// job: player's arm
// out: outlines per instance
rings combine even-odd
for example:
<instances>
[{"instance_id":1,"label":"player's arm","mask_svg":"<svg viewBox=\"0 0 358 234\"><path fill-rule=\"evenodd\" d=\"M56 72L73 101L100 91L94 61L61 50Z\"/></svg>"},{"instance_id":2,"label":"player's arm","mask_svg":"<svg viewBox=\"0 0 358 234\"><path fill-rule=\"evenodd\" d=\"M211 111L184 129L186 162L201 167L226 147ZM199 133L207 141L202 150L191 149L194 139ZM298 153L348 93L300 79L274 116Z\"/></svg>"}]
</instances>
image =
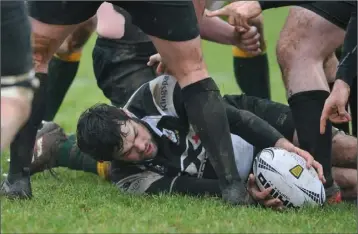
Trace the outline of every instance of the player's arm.
<instances>
[{"instance_id":1,"label":"player's arm","mask_svg":"<svg viewBox=\"0 0 358 234\"><path fill-rule=\"evenodd\" d=\"M222 44L231 45L235 44L236 42L235 40L234 42L235 34L235 28L222 19L218 17L212 17L214 18L207 17L204 15L201 21L199 26L201 38L206 40Z\"/></svg>"},{"instance_id":2,"label":"player's arm","mask_svg":"<svg viewBox=\"0 0 358 234\"><path fill-rule=\"evenodd\" d=\"M271 147L275 146L279 139L284 139L284 136L267 122L249 111L237 109L237 108L226 103L226 111L228 118L231 133L241 136L242 138L256 147L261 148Z\"/></svg>"},{"instance_id":3,"label":"player's arm","mask_svg":"<svg viewBox=\"0 0 358 234\"><path fill-rule=\"evenodd\" d=\"M111 180L121 191L123 191L135 194L148 194L171 193L177 193L196 196L208 195L215 196L219 196L221 194L218 181L211 179L202 179L186 176L169 177L146 169L139 166L119 166L114 164L114 169L112 169Z\"/></svg>"},{"instance_id":4,"label":"player's arm","mask_svg":"<svg viewBox=\"0 0 358 234\"><path fill-rule=\"evenodd\" d=\"M357 79L357 15L355 11L351 16L346 32L343 49L342 58L338 67L337 75L337 79L341 79L351 87L354 79Z\"/></svg>"}]
</instances>

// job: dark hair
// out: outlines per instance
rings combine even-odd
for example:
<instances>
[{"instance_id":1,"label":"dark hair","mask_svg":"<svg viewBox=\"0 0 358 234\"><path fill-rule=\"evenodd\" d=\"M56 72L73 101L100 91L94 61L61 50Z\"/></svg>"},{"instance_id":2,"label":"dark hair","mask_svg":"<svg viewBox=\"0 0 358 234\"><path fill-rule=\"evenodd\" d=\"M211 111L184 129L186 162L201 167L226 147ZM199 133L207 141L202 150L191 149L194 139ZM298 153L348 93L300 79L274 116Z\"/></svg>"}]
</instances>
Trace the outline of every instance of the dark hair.
<instances>
[{"instance_id":1,"label":"dark hair","mask_svg":"<svg viewBox=\"0 0 358 234\"><path fill-rule=\"evenodd\" d=\"M122 109L106 104L96 104L83 112L79 118L77 125L77 142L78 146L81 151L90 155L96 159L96 160L111 161L114 151L119 151L123 150L123 141L122 137L126 137L126 133L120 131L121 127L127 121L132 119Z\"/></svg>"}]
</instances>

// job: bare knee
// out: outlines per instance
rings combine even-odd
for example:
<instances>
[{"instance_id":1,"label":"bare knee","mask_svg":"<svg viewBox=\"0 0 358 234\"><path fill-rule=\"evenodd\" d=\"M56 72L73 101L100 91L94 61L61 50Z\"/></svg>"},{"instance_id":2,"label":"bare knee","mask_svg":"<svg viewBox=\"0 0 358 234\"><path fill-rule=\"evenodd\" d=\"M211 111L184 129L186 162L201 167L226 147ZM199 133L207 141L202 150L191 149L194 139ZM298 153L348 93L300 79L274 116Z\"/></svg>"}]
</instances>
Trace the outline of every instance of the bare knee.
<instances>
[{"instance_id":1,"label":"bare knee","mask_svg":"<svg viewBox=\"0 0 358 234\"><path fill-rule=\"evenodd\" d=\"M345 135L345 134L340 132L336 134L335 135L332 140L332 165L335 166L345 167L352 168L356 168L357 166L357 159L358 155L357 150L357 138L354 137L349 135Z\"/></svg>"},{"instance_id":2,"label":"bare knee","mask_svg":"<svg viewBox=\"0 0 358 234\"><path fill-rule=\"evenodd\" d=\"M324 60L323 67L328 83L333 83L335 80L336 75L337 71L338 63L339 63L337 58L335 54L336 53L333 53L330 55Z\"/></svg>"},{"instance_id":3,"label":"bare knee","mask_svg":"<svg viewBox=\"0 0 358 234\"><path fill-rule=\"evenodd\" d=\"M67 36L76 28L76 25L51 25L43 23L35 19L30 17L30 19L32 26L32 39L33 57L35 69L36 73L37 72L47 73L48 63L53 55Z\"/></svg>"},{"instance_id":4,"label":"bare knee","mask_svg":"<svg viewBox=\"0 0 358 234\"><path fill-rule=\"evenodd\" d=\"M179 84L182 88L188 85L196 82L205 78L209 77L208 71L204 61L201 46L201 41L199 35L197 38L186 41L179 42L163 40L159 38L150 36L158 51L162 58L162 62L164 63L167 68L167 73L173 75L177 80Z\"/></svg>"},{"instance_id":5,"label":"bare knee","mask_svg":"<svg viewBox=\"0 0 358 234\"><path fill-rule=\"evenodd\" d=\"M309 58L322 61L332 55L337 47L342 44L345 32L341 29L310 10L299 7L291 7L285 24L280 34L280 38L277 43L277 57L280 65L288 65L300 59L300 62L307 63L311 61L305 61Z\"/></svg>"},{"instance_id":6,"label":"bare knee","mask_svg":"<svg viewBox=\"0 0 358 234\"><path fill-rule=\"evenodd\" d=\"M336 182L341 189L343 198L356 198L357 196L357 169L344 168L340 167L332 167L333 177Z\"/></svg>"},{"instance_id":7,"label":"bare knee","mask_svg":"<svg viewBox=\"0 0 358 234\"><path fill-rule=\"evenodd\" d=\"M94 17L84 22L77 26L75 30L68 36L57 51L56 54L61 57L62 56L68 56L76 52L81 52L84 46L94 31L96 27L96 23L97 23L96 17Z\"/></svg>"}]
</instances>

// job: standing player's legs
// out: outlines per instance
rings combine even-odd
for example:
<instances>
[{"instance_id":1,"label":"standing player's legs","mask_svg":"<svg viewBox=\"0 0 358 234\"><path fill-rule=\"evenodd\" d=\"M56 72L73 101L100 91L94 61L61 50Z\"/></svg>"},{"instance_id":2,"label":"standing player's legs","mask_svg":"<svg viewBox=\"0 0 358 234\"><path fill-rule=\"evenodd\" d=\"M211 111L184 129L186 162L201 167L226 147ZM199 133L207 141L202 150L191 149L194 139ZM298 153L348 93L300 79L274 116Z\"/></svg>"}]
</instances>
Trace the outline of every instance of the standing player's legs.
<instances>
[{"instance_id":1,"label":"standing player's legs","mask_svg":"<svg viewBox=\"0 0 358 234\"><path fill-rule=\"evenodd\" d=\"M326 127L326 131L324 135L320 135L319 126L320 116L326 99L329 95L329 89L323 66L324 60L334 52L336 48L342 44L344 36L344 30L326 20L313 12L300 7L291 8L285 25L281 32L280 38L277 48L277 55L279 64L282 72L288 95L288 101L291 108L298 135L300 146L312 154L316 160L322 164L325 176L327 181L325 185L327 196L332 198L332 202L340 200L340 194L338 189L333 180L331 168L331 153L332 143L331 138L332 130L332 126L329 122Z\"/></svg>"},{"instance_id":2,"label":"standing player's legs","mask_svg":"<svg viewBox=\"0 0 358 234\"><path fill-rule=\"evenodd\" d=\"M31 103L33 96L34 89L38 86L38 82L32 71L31 34L31 30L27 15L26 9L23 1L15 2L1 2L1 63L1 151L8 147L18 131L28 118L31 111ZM21 161L21 157L17 160Z\"/></svg>"},{"instance_id":3,"label":"standing player's legs","mask_svg":"<svg viewBox=\"0 0 358 234\"><path fill-rule=\"evenodd\" d=\"M133 16L133 22L139 26L144 32L150 36L168 69L169 73L176 77L181 88L185 106L189 120L199 134L203 144L208 151L209 157L219 178L224 200L228 201L232 203L241 204L245 203L247 192L244 186L244 181L241 181L236 166L227 118L222 99L218 87L214 81L209 75L203 57L201 47L201 41L195 13L192 2L185 2L174 1L170 2L120 2L120 5L128 11Z\"/></svg>"},{"instance_id":4,"label":"standing player's legs","mask_svg":"<svg viewBox=\"0 0 358 234\"><path fill-rule=\"evenodd\" d=\"M266 51L266 43L264 38L263 21L263 17L261 16L252 21L253 25L257 27L260 34L260 44L261 54L253 56L246 52L235 46L232 48L233 54L233 60L234 72L236 80L242 91L247 95L270 99L271 98L270 91L270 81L269 70L268 57Z\"/></svg>"},{"instance_id":5,"label":"standing player's legs","mask_svg":"<svg viewBox=\"0 0 358 234\"><path fill-rule=\"evenodd\" d=\"M49 63L48 72L48 81L46 109L44 120L48 121L52 121L55 117L67 92L73 81L77 73L79 66L83 48L95 29L96 23L96 18L94 17L79 25L74 32L69 35L53 57Z\"/></svg>"},{"instance_id":6,"label":"standing player's legs","mask_svg":"<svg viewBox=\"0 0 358 234\"><path fill-rule=\"evenodd\" d=\"M28 191L29 184L20 184L15 181L10 181L11 176L20 174L30 165L32 157L32 153L37 131L45 114L47 73L48 63L54 53L59 47L65 39L76 27L80 23L92 17L98 8L99 2L56 2L28 1L29 12L31 16L33 44L33 57L35 65L36 75L40 80L40 89L35 93L32 105L32 111L28 121L19 132L10 147L10 167L9 171L7 195L11 195L16 190ZM32 197L22 193L14 195L20 198L27 197ZM53 25L46 24L51 22ZM46 23L40 22L45 21Z\"/></svg>"}]
</instances>

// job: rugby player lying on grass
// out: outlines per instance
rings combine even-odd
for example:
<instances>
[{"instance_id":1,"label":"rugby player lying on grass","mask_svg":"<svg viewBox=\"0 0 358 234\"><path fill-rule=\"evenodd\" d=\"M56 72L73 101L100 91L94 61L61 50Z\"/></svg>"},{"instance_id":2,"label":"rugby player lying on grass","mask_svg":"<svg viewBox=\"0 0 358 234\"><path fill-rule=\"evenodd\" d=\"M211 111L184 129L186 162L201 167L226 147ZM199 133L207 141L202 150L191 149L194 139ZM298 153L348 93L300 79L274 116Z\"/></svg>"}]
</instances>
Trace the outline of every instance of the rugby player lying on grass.
<instances>
[{"instance_id":1,"label":"rugby player lying on grass","mask_svg":"<svg viewBox=\"0 0 358 234\"><path fill-rule=\"evenodd\" d=\"M179 87L173 77L167 75L163 75L145 84L135 92L125 107L126 111L122 109L104 104L95 105L83 113L78 122L76 143L76 136L66 136L58 125L51 123L46 123L38 133L33 161L30 168L32 174L51 168L60 166L94 173L111 181L122 191L140 194L145 193L174 192L195 195L207 195L220 196L219 182L200 140L192 127L188 125L188 120L182 106ZM262 148L274 146L296 152L308 160L312 160L310 155L291 144L289 140L294 141L294 128L291 114L288 106L270 101L244 95L224 95L234 146L237 168L243 181L249 177L255 153ZM333 140L335 175L346 197L356 197L356 190L357 176L356 165L357 143L356 138L335 132ZM270 189L260 192L255 185L254 178L250 176L248 188L253 199L267 206L275 208L281 208L282 204L280 200L269 198ZM322 176L322 169L320 165L314 162L313 164ZM252 199L248 199L248 204L252 204Z\"/></svg>"}]
</instances>

